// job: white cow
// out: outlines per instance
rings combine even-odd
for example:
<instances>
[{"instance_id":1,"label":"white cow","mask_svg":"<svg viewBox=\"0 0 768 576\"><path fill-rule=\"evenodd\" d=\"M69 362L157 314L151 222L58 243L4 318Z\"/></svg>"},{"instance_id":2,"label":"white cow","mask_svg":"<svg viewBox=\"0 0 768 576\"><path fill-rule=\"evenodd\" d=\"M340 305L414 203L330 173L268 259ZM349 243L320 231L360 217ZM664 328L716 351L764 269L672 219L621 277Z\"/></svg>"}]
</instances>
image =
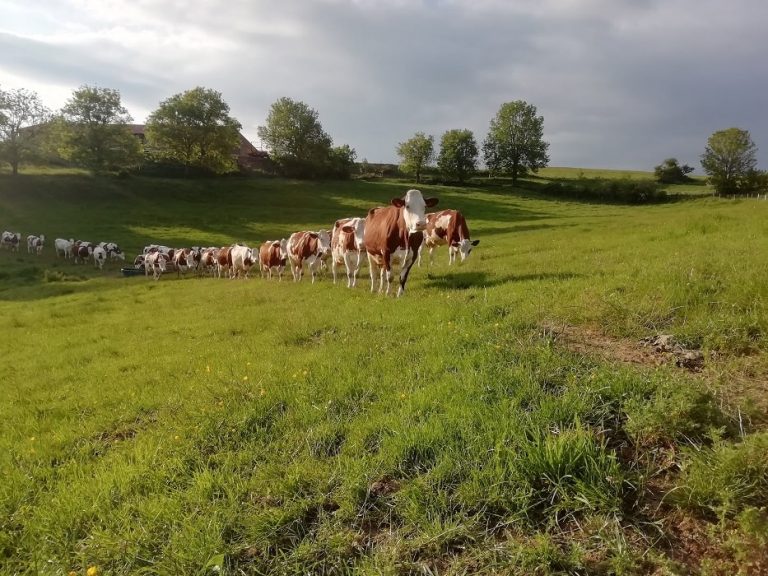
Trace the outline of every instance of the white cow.
<instances>
[{"instance_id":1,"label":"white cow","mask_svg":"<svg viewBox=\"0 0 768 576\"><path fill-rule=\"evenodd\" d=\"M247 279L251 267L256 263L257 259L252 249L247 246L236 244L231 248L230 255L231 262L230 273L230 278L234 279L240 276L242 272L243 277Z\"/></svg>"},{"instance_id":2,"label":"white cow","mask_svg":"<svg viewBox=\"0 0 768 576\"><path fill-rule=\"evenodd\" d=\"M355 287L364 249L363 239L365 222L363 218L356 217L337 220L332 231L331 241L332 255L332 261L331 266L334 284L336 283L337 267L343 264L346 270L348 281L348 288Z\"/></svg>"},{"instance_id":3,"label":"white cow","mask_svg":"<svg viewBox=\"0 0 768 576\"><path fill-rule=\"evenodd\" d=\"M67 259L72 256L72 250L74 243L74 239L70 239L68 240L60 238L56 238L54 242L55 250L57 256L62 255Z\"/></svg>"},{"instance_id":4,"label":"white cow","mask_svg":"<svg viewBox=\"0 0 768 576\"><path fill-rule=\"evenodd\" d=\"M43 248L45 240L45 236L41 234L40 236L30 235L27 236L27 247L28 253L35 253L39 255L42 253Z\"/></svg>"},{"instance_id":5,"label":"white cow","mask_svg":"<svg viewBox=\"0 0 768 576\"><path fill-rule=\"evenodd\" d=\"M102 246L97 246L93 248L91 255L94 261L94 267L98 267L101 271L103 268L103 266L107 259L107 252Z\"/></svg>"}]
</instances>

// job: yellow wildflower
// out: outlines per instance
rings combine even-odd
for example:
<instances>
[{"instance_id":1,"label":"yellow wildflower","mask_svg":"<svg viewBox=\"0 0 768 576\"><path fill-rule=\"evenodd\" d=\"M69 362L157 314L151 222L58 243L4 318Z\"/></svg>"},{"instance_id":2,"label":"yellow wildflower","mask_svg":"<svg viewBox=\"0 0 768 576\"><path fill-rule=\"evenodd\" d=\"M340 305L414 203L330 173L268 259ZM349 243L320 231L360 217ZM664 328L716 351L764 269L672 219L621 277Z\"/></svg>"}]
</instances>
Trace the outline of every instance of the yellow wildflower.
<instances>
[{"instance_id":1,"label":"yellow wildflower","mask_svg":"<svg viewBox=\"0 0 768 576\"><path fill-rule=\"evenodd\" d=\"M97 566L93 565L88 568L86 572L86 576L98 576L100 572Z\"/></svg>"}]
</instances>

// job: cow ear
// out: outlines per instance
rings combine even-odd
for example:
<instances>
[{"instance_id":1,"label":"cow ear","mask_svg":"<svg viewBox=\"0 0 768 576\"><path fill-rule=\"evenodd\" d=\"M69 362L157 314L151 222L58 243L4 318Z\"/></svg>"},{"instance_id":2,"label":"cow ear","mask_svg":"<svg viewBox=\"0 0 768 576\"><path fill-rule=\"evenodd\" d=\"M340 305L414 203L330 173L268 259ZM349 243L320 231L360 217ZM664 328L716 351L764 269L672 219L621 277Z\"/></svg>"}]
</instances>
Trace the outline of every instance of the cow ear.
<instances>
[{"instance_id":1,"label":"cow ear","mask_svg":"<svg viewBox=\"0 0 768 576\"><path fill-rule=\"evenodd\" d=\"M430 197L430 198L425 199L425 203L426 207L433 207L437 205L439 201L439 199L434 197Z\"/></svg>"},{"instance_id":2,"label":"cow ear","mask_svg":"<svg viewBox=\"0 0 768 576\"><path fill-rule=\"evenodd\" d=\"M475 240L471 242L472 246L477 246L479 244L480 240Z\"/></svg>"},{"instance_id":3,"label":"cow ear","mask_svg":"<svg viewBox=\"0 0 768 576\"><path fill-rule=\"evenodd\" d=\"M400 208L404 206L405 205L405 201L401 198L394 198L391 200L391 204L396 207Z\"/></svg>"}]
</instances>

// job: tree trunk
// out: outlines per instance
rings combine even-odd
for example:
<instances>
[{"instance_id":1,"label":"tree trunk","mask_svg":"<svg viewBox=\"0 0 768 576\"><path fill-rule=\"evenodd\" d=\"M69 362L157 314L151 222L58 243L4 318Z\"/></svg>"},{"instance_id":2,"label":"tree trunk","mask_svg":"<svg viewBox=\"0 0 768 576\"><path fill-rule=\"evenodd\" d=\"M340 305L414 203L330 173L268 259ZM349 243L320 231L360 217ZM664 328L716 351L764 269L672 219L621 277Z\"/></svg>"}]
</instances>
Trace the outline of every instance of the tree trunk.
<instances>
[{"instance_id":1,"label":"tree trunk","mask_svg":"<svg viewBox=\"0 0 768 576\"><path fill-rule=\"evenodd\" d=\"M19 163L18 160L16 160L10 162L12 170L12 175L15 176L18 174L18 167Z\"/></svg>"}]
</instances>

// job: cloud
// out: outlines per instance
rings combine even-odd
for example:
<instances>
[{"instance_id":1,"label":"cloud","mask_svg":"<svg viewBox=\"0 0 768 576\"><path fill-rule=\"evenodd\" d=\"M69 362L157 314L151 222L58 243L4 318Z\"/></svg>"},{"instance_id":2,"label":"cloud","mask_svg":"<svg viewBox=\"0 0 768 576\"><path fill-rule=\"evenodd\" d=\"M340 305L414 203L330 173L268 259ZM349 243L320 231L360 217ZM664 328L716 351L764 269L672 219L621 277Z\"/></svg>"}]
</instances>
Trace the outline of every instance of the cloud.
<instances>
[{"instance_id":1,"label":"cloud","mask_svg":"<svg viewBox=\"0 0 768 576\"><path fill-rule=\"evenodd\" d=\"M521 98L535 105L543 116L552 165L649 169L669 155L695 165L711 132L734 125L749 130L759 147L762 143L761 166L768 157L768 120L761 97L768 87L768 73L762 62L768 47L762 24L768 20L768 5L759 0L736 0L727 4L714 0L289 0L202 0L195 2L148 0L45 0L28 4L0 0L0 86L12 81L36 89L52 108L61 106L62 87L76 88L85 83L119 89L129 110L139 122L165 98L198 85L220 90L249 137L256 138L256 126L264 122L271 103L283 95L302 100L319 112L321 123L338 144L347 143L371 161L396 161L395 146L420 130L434 135L437 141L448 128L470 128L480 143L501 103Z\"/></svg>"}]
</instances>

